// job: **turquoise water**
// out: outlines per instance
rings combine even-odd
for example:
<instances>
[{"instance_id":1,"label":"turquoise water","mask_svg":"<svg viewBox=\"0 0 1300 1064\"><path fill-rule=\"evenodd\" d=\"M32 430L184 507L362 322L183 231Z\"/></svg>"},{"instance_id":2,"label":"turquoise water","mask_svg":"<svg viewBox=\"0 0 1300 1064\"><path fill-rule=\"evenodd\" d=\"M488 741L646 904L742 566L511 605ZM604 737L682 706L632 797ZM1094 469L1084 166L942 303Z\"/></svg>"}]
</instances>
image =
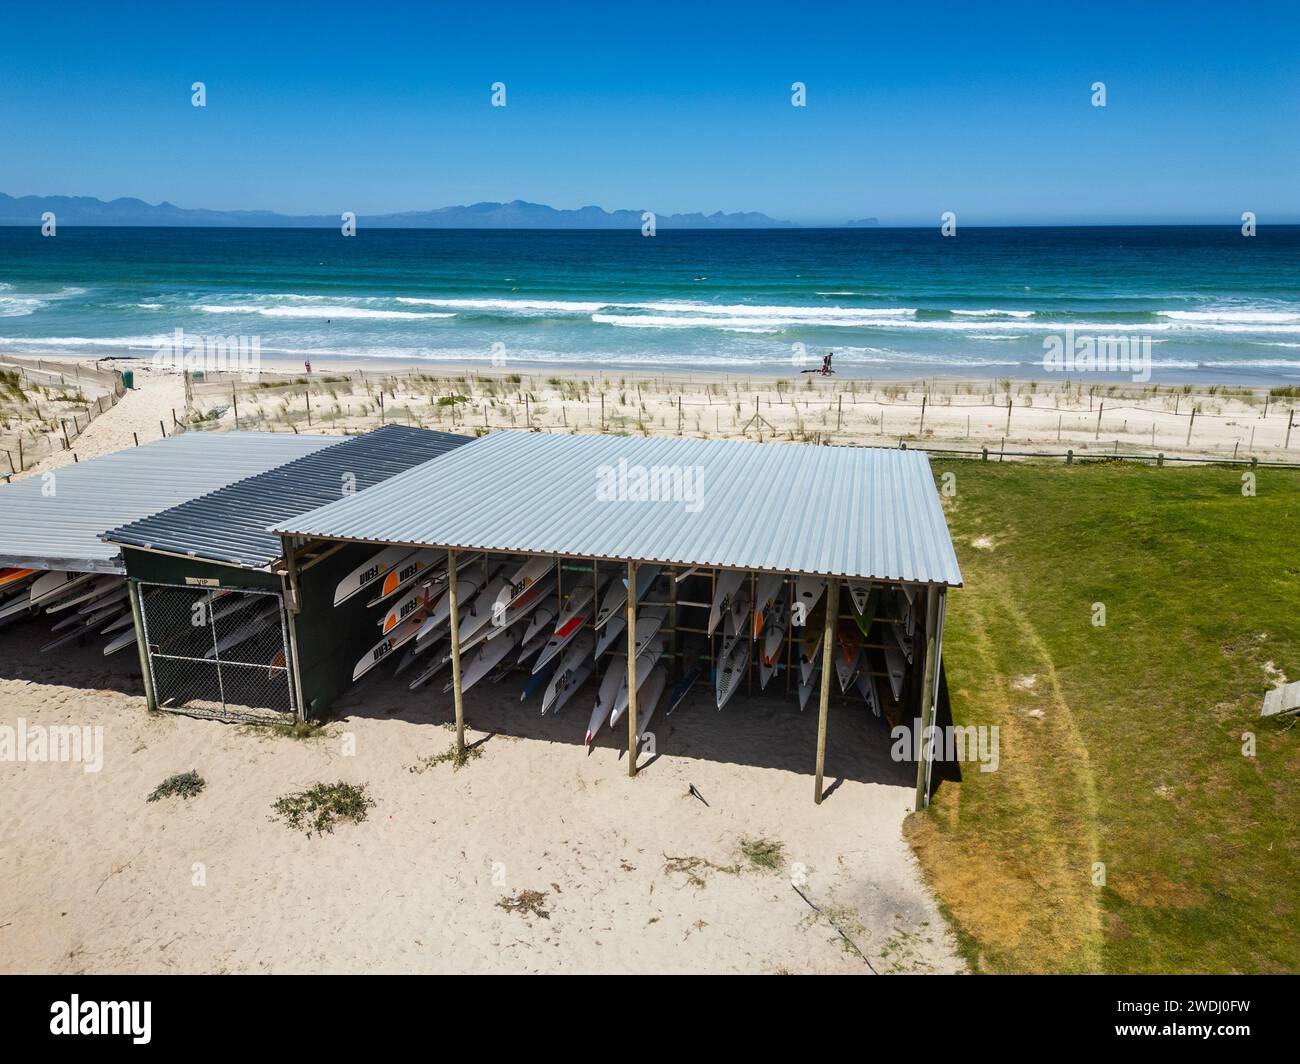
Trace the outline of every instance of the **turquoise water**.
<instances>
[{"instance_id":1,"label":"turquoise water","mask_svg":"<svg viewBox=\"0 0 1300 1064\"><path fill-rule=\"evenodd\" d=\"M150 356L157 342L175 335L256 337L263 357L378 357L516 365L773 372L798 370L833 348L840 372L860 376L1043 376L1044 339L1064 332L1147 337L1156 383L1208 380L1245 384L1282 384L1300 381L1300 227L1264 227L1251 239L1232 227L966 229L946 240L935 230L662 231L650 239L635 231L535 231L363 230L350 239L333 230L63 228L51 239L32 228L0 228L0 353L63 352Z\"/></svg>"}]
</instances>

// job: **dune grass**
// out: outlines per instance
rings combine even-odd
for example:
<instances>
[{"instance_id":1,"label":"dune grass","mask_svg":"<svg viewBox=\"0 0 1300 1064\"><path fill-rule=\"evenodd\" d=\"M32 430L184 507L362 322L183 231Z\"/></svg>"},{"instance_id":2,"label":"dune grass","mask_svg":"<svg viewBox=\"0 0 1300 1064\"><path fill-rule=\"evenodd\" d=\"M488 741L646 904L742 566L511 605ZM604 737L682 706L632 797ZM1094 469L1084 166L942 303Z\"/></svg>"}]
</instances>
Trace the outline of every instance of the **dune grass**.
<instances>
[{"instance_id":1,"label":"dune grass","mask_svg":"<svg viewBox=\"0 0 1300 1064\"><path fill-rule=\"evenodd\" d=\"M951 593L944 650L956 723L1000 726L1001 765L995 773L963 765L963 782L941 786L930 809L908 821L909 838L976 971L1275 972L1300 969L1300 727L1258 717L1263 693L1282 678L1300 679L1300 473L1260 469L1254 497L1244 494L1241 468L1158 469L1124 464L1062 465L935 461L935 474L955 473L956 494L945 501L967 587ZM1094 625L1098 602L1105 607L1105 626ZM1242 753L1254 735L1254 757Z\"/></svg>"}]
</instances>

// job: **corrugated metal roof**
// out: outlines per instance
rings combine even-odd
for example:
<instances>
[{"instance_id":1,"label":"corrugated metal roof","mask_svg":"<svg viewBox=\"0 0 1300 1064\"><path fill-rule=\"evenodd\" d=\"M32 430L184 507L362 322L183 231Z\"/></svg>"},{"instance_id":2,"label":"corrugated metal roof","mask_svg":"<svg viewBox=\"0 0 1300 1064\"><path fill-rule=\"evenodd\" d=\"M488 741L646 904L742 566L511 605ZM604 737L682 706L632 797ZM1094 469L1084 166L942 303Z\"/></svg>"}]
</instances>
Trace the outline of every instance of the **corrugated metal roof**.
<instances>
[{"instance_id":1,"label":"corrugated metal roof","mask_svg":"<svg viewBox=\"0 0 1300 1064\"><path fill-rule=\"evenodd\" d=\"M198 432L178 435L22 479L0 487L0 565L123 573L119 547L98 538L108 528L158 511L266 469L340 442L339 437L253 432Z\"/></svg>"},{"instance_id":2,"label":"corrugated metal roof","mask_svg":"<svg viewBox=\"0 0 1300 1064\"><path fill-rule=\"evenodd\" d=\"M961 576L927 456L919 451L693 439L550 435L500 431L438 460L397 476L362 495L338 501L277 526L277 531L340 539L695 565L961 585ZM661 487L641 499L642 478Z\"/></svg>"},{"instance_id":3,"label":"corrugated metal roof","mask_svg":"<svg viewBox=\"0 0 1300 1064\"><path fill-rule=\"evenodd\" d=\"M343 497L344 493L362 492L406 470L472 441L468 437L395 425L390 425L229 485L185 503L111 530L104 538L123 544L253 568L265 568L281 556L281 539L267 530L269 526Z\"/></svg>"}]
</instances>

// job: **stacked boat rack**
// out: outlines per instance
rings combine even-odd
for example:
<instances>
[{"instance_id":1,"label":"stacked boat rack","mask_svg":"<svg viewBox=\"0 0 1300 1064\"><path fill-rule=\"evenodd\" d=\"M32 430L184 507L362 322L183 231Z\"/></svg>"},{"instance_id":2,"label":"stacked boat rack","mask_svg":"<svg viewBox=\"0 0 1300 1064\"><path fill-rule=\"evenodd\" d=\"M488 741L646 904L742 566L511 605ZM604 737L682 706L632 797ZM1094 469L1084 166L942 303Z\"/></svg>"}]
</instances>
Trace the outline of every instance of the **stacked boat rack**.
<instances>
[{"instance_id":1,"label":"stacked boat rack","mask_svg":"<svg viewBox=\"0 0 1300 1064\"><path fill-rule=\"evenodd\" d=\"M43 654L89 638L103 635L102 654L108 656L137 643L127 580L121 576L93 572L45 571L19 567L0 568L0 626L42 614L51 616L51 638L38 648Z\"/></svg>"},{"instance_id":2,"label":"stacked boat rack","mask_svg":"<svg viewBox=\"0 0 1300 1064\"><path fill-rule=\"evenodd\" d=\"M642 565L636 569L634 646L627 645L629 587L626 566L471 551L457 558L454 597L448 551L392 546L365 560L337 585L335 606L373 590L380 638L355 664L353 682L405 648L393 676L411 672L410 690L419 689L452 666L451 614L457 604L461 693L481 682L498 683L511 673L526 674L520 701L534 700L542 714L557 714L598 677L578 703L587 716L584 743L589 746L604 726L615 727L630 704L627 653L635 652L639 742L662 704L667 716L707 676L720 711L742 686L768 692L773 679L805 709L819 681L827 632L831 632L834 674L840 691L894 722L900 719L916 646L916 591L911 585L848 581L842 603L830 604L827 578L725 570ZM448 677L442 691L451 693L455 683Z\"/></svg>"}]
</instances>

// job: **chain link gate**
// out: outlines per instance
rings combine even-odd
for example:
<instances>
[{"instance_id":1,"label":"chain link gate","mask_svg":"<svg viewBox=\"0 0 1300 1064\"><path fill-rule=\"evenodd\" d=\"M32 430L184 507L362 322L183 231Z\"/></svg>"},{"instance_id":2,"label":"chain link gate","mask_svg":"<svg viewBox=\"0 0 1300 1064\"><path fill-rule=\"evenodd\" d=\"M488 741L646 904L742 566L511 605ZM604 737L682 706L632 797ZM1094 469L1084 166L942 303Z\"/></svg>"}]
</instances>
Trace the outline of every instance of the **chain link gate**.
<instances>
[{"instance_id":1,"label":"chain link gate","mask_svg":"<svg viewBox=\"0 0 1300 1064\"><path fill-rule=\"evenodd\" d=\"M225 720L283 722L295 717L296 703L291 670L287 618L280 592L201 587L139 582L137 590L156 704L158 709Z\"/></svg>"}]
</instances>

